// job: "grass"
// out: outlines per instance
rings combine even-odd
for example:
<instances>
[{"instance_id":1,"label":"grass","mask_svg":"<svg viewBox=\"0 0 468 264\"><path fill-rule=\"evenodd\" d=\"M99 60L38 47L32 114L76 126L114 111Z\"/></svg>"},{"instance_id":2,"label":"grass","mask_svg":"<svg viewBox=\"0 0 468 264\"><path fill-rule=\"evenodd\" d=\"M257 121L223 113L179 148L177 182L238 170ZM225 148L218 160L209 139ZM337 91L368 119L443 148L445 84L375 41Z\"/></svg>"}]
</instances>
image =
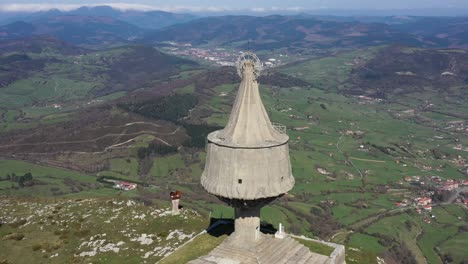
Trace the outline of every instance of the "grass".
<instances>
[{"instance_id":1,"label":"grass","mask_svg":"<svg viewBox=\"0 0 468 264\"><path fill-rule=\"evenodd\" d=\"M334 206L332 210L333 212L334 219L335 219L340 223L347 226L352 224L358 221L366 218L379 212L381 212L382 211L376 208L369 208L365 209L363 208L359 208L343 205L337 205L339 206Z\"/></svg>"},{"instance_id":2,"label":"grass","mask_svg":"<svg viewBox=\"0 0 468 264\"><path fill-rule=\"evenodd\" d=\"M376 254L380 254L384 252L386 248L379 243L377 238L376 237L360 233L355 233L350 236L350 239L348 245L352 247L358 248L362 250Z\"/></svg>"},{"instance_id":3,"label":"grass","mask_svg":"<svg viewBox=\"0 0 468 264\"><path fill-rule=\"evenodd\" d=\"M353 51L344 53L334 56L310 60L291 66L281 69L281 72L288 74L312 83L315 87L331 88L336 89L340 84L344 82L351 71L353 67L353 60L358 57L361 57L367 60L372 58L377 49L370 49L365 51L361 50Z\"/></svg>"},{"instance_id":4,"label":"grass","mask_svg":"<svg viewBox=\"0 0 468 264\"><path fill-rule=\"evenodd\" d=\"M227 235L216 237L209 234L203 234L193 240L193 241L179 249L178 251L160 262L160 264L171 264L186 263L191 260L193 260L199 257L206 255L217 246L220 245L227 236Z\"/></svg>"},{"instance_id":5,"label":"grass","mask_svg":"<svg viewBox=\"0 0 468 264\"><path fill-rule=\"evenodd\" d=\"M9 263L115 263L122 263L122 258L127 263L157 262L164 254L173 250L179 245L190 238L168 235L176 229L186 235L194 235L200 232L208 223L193 211L185 211L179 216L173 216L169 214L159 215L167 209L156 206L145 206L141 204L128 204L129 200L116 198L90 199L66 199L44 200L15 199L2 197L0 204L5 215L2 220L5 224L0 227L0 260ZM79 253L91 251L96 247L102 247L110 243L115 245L121 241L119 252L101 250L93 257L78 257ZM135 240L143 234L150 235L153 240L150 244L143 244ZM20 240L8 239L9 234L24 234L24 239ZM13 225L15 219L27 219L23 226L17 227ZM156 252L145 257L146 252ZM89 241L95 245L86 245ZM169 206L167 200L165 206Z\"/></svg>"},{"instance_id":6,"label":"grass","mask_svg":"<svg viewBox=\"0 0 468 264\"><path fill-rule=\"evenodd\" d=\"M178 93L185 94L191 94L195 91L195 87L192 83L191 85L188 85L181 88L177 88L176 90Z\"/></svg>"},{"instance_id":7,"label":"grass","mask_svg":"<svg viewBox=\"0 0 468 264\"><path fill-rule=\"evenodd\" d=\"M19 115L20 113L18 111L14 110L9 110L5 113L4 118L4 119L6 123L10 123L14 122Z\"/></svg>"},{"instance_id":8,"label":"grass","mask_svg":"<svg viewBox=\"0 0 468 264\"><path fill-rule=\"evenodd\" d=\"M51 103L58 103L80 99L84 98L94 87L94 84L86 82L73 80L57 76L52 78L49 78L36 76L26 79L22 79L15 82L2 89L0 92L0 102L3 106L12 108L28 106L32 105L36 101Z\"/></svg>"},{"instance_id":9,"label":"grass","mask_svg":"<svg viewBox=\"0 0 468 264\"><path fill-rule=\"evenodd\" d=\"M169 176L171 172L175 170L184 166L184 163L179 153L174 155L167 156L161 157L156 157L150 172L150 175L157 177L165 177Z\"/></svg>"},{"instance_id":10,"label":"grass","mask_svg":"<svg viewBox=\"0 0 468 264\"><path fill-rule=\"evenodd\" d=\"M433 215L437 216L436 217L435 220L437 223L444 224L455 224L460 222L464 222L462 220L457 218L459 217L451 213L447 207L456 207L460 208L460 206L452 205L448 206L442 206L434 207L432 211Z\"/></svg>"},{"instance_id":11,"label":"grass","mask_svg":"<svg viewBox=\"0 0 468 264\"><path fill-rule=\"evenodd\" d=\"M440 249L442 255L450 255L453 259L453 263L462 263L467 258L466 253L466 248L468 248L468 233L466 232L462 232L452 237L438 246Z\"/></svg>"},{"instance_id":12,"label":"grass","mask_svg":"<svg viewBox=\"0 0 468 264\"><path fill-rule=\"evenodd\" d=\"M374 254L369 252L361 251L352 247L346 247L346 263L348 264L377 263L376 261L376 257L378 257Z\"/></svg>"},{"instance_id":13,"label":"grass","mask_svg":"<svg viewBox=\"0 0 468 264\"><path fill-rule=\"evenodd\" d=\"M380 234L391 237L395 238L396 240L405 242L409 249L414 255L418 263L421 263L425 261L425 256L419 247L417 241L417 237L423 230L413 218L407 214L403 213L395 216L386 217L376 222L365 229L366 233L373 234ZM407 222L410 223L410 227L408 227Z\"/></svg>"},{"instance_id":14,"label":"grass","mask_svg":"<svg viewBox=\"0 0 468 264\"><path fill-rule=\"evenodd\" d=\"M284 210L281 208L277 206L266 206L262 208L261 213L261 217L262 221L272 224L275 228L278 228L280 222L284 225L285 225L286 231L287 233L288 223L293 219L288 219L288 215L289 211Z\"/></svg>"},{"instance_id":15,"label":"grass","mask_svg":"<svg viewBox=\"0 0 468 264\"><path fill-rule=\"evenodd\" d=\"M10 188L6 189L0 190L0 195L8 195L38 197L48 197L53 196L53 193L62 193L79 192L79 190L87 190L100 188L100 184L96 184L96 178L92 176L68 170L39 165L27 162L16 160L8 160L0 159L0 174L2 178L5 178L7 174L12 175L13 173L19 176L21 176L30 171L33 175L33 179L40 182L40 183L30 187L20 188L16 190ZM1 183L5 184L5 180Z\"/></svg>"},{"instance_id":16,"label":"grass","mask_svg":"<svg viewBox=\"0 0 468 264\"><path fill-rule=\"evenodd\" d=\"M226 219L226 218L230 219L234 219L234 208L228 206L222 205L212 205L211 208L211 217L217 219Z\"/></svg>"},{"instance_id":17,"label":"grass","mask_svg":"<svg viewBox=\"0 0 468 264\"><path fill-rule=\"evenodd\" d=\"M334 250L334 248L318 242L307 240L297 238L293 238L311 250L312 252L327 256L329 256Z\"/></svg>"},{"instance_id":18,"label":"grass","mask_svg":"<svg viewBox=\"0 0 468 264\"><path fill-rule=\"evenodd\" d=\"M453 226L446 227L448 226L437 225L433 224L434 225L423 225L423 233L419 240L418 239L418 244L426 259L429 264L434 264L441 263L440 257L434 249L441 243L457 233L459 227Z\"/></svg>"},{"instance_id":19,"label":"grass","mask_svg":"<svg viewBox=\"0 0 468 264\"><path fill-rule=\"evenodd\" d=\"M111 159L110 162L110 171L126 176L128 178L134 179L138 179L138 161L134 158L125 158L127 159L121 158L123 159Z\"/></svg>"}]
</instances>

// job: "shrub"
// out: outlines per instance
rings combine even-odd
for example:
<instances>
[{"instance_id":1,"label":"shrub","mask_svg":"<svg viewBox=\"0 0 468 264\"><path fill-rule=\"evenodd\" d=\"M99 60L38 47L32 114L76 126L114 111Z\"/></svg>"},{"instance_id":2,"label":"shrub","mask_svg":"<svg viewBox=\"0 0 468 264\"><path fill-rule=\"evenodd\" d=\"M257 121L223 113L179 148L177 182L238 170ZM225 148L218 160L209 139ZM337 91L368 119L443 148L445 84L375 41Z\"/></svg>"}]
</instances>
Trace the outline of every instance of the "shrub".
<instances>
[{"instance_id":1,"label":"shrub","mask_svg":"<svg viewBox=\"0 0 468 264\"><path fill-rule=\"evenodd\" d=\"M24 234L20 233L14 233L7 235L2 239L5 240L15 240L19 241L22 240L25 236Z\"/></svg>"},{"instance_id":2,"label":"shrub","mask_svg":"<svg viewBox=\"0 0 468 264\"><path fill-rule=\"evenodd\" d=\"M84 230L80 230L73 233L78 237L82 238L85 237L90 234L90 230L88 229L82 229Z\"/></svg>"},{"instance_id":3,"label":"shrub","mask_svg":"<svg viewBox=\"0 0 468 264\"><path fill-rule=\"evenodd\" d=\"M36 244L32 246L32 250L34 251L37 251L41 249L43 247L39 244Z\"/></svg>"},{"instance_id":4,"label":"shrub","mask_svg":"<svg viewBox=\"0 0 468 264\"><path fill-rule=\"evenodd\" d=\"M9 224L9 226L14 227L12 228L16 228L23 225L27 223L28 222L24 219L20 219L22 220L19 220L15 222Z\"/></svg>"}]
</instances>

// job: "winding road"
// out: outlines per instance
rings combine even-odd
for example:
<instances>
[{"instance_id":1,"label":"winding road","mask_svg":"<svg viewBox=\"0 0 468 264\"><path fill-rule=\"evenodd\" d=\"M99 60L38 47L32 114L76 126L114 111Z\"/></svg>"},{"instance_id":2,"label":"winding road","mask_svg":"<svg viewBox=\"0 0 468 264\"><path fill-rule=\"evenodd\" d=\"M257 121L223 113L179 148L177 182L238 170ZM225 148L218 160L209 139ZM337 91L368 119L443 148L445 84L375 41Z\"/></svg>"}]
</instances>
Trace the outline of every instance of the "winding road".
<instances>
[{"instance_id":1,"label":"winding road","mask_svg":"<svg viewBox=\"0 0 468 264\"><path fill-rule=\"evenodd\" d=\"M174 131L167 133L160 133L158 132L145 130L133 133L118 133L120 134L113 133L109 133L99 137L93 139L85 140L65 141L43 142L35 143L15 144L1 145L0 149L3 148L23 146L36 146L47 145L70 144L87 143L96 142L99 140L109 137L134 136L134 138L108 146L102 151L94 152L86 152L70 151L70 153L94 153L92 154L104 153L111 149L122 148L128 148L133 146L122 146L135 140L139 136L146 134L157 136L162 136L173 135L177 133L182 127L177 127ZM146 122L134 122L132 123L128 123L122 126L113 126L116 127L123 127L132 125L137 124L148 124L157 127L161 126L152 123ZM53 152L43 152L45 153L37 152L33 152L29 153L20 153L23 154L53 154ZM171 147L171 144L164 140L160 138L155 139L166 145Z\"/></svg>"}]
</instances>

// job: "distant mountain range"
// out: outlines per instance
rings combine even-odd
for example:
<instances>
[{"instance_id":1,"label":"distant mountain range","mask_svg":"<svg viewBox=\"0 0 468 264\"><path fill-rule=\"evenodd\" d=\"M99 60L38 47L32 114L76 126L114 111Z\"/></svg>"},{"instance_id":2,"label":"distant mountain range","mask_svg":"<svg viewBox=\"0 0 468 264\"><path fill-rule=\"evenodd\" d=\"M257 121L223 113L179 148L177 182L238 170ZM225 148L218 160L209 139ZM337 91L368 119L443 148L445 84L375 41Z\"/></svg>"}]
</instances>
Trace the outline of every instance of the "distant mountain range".
<instances>
[{"instance_id":1,"label":"distant mountain range","mask_svg":"<svg viewBox=\"0 0 468 264\"><path fill-rule=\"evenodd\" d=\"M221 17L208 17L181 24L173 25L149 34L144 38L144 42L152 42L173 41L190 43L196 45L208 44L226 46L232 46L245 49L249 46L253 50L274 49L288 47L313 48L331 48L356 47L381 45L393 43L415 46L432 45L417 36L399 31L391 26L383 23L364 23L357 21L344 21L322 20L314 18L301 16L271 16L263 17L241 16L225 16Z\"/></svg>"},{"instance_id":2,"label":"distant mountain range","mask_svg":"<svg viewBox=\"0 0 468 264\"><path fill-rule=\"evenodd\" d=\"M86 52L86 50L70 44L59 39L51 36L45 35L40 35L38 36L34 36L23 38L14 39L10 40L0 41L0 55L14 52L21 53L36 53L49 52L58 53L64 55L75 55L80 54Z\"/></svg>"},{"instance_id":3,"label":"distant mountain range","mask_svg":"<svg viewBox=\"0 0 468 264\"><path fill-rule=\"evenodd\" d=\"M95 7L82 7L78 9L70 11L62 11L55 9L43 12L25 13L0 12L0 26L18 21L24 21L29 22L41 19L45 19L60 16L87 16L108 17L122 21L144 29L157 29L179 23L187 22L196 18L196 15L186 14L178 14L161 11L137 11L135 10L123 11L106 6L99 6Z\"/></svg>"},{"instance_id":4,"label":"distant mountain range","mask_svg":"<svg viewBox=\"0 0 468 264\"><path fill-rule=\"evenodd\" d=\"M66 12L55 10L10 16L2 21L16 21L0 27L0 40L10 40L38 35L50 35L73 44L90 48L99 48L131 43L157 44L168 41L189 43L195 46L199 45L232 47L237 49L270 50L286 48L294 52L300 52L305 49L354 48L398 44L408 46L436 48L468 48L468 17L459 17L371 16L367 17L317 16L306 14L290 16L275 15L267 16L222 16L197 18L189 14L177 14L159 11L120 11L106 6L101 7L83 7L73 11Z\"/></svg>"},{"instance_id":5,"label":"distant mountain range","mask_svg":"<svg viewBox=\"0 0 468 264\"><path fill-rule=\"evenodd\" d=\"M261 50L283 48L348 48L395 44L423 47L458 48L468 49L468 17L418 17L404 16L382 17L316 17L308 15L288 16L280 16L276 15L263 17L243 16L228 16L200 18L186 23L173 25L150 33L145 36L144 41L149 42L173 41L190 43L194 45L213 45L230 46L243 49L249 47L255 50Z\"/></svg>"},{"instance_id":6,"label":"distant mountain range","mask_svg":"<svg viewBox=\"0 0 468 264\"><path fill-rule=\"evenodd\" d=\"M28 22L20 21L5 25L0 27L0 40L9 40L28 37L35 35L51 35L67 42L85 46L106 45L110 46L121 43L127 42L139 36L145 31L140 28L125 22L108 17L83 16L79 15L68 15L66 16L59 16L42 18Z\"/></svg>"},{"instance_id":7,"label":"distant mountain range","mask_svg":"<svg viewBox=\"0 0 468 264\"><path fill-rule=\"evenodd\" d=\"M419 17L408 22L394 25L394 28L401 31L422 37L429 41L430 41L441 47L458 48L468 49L468 17Z\"/></svg>"}]
</instances>

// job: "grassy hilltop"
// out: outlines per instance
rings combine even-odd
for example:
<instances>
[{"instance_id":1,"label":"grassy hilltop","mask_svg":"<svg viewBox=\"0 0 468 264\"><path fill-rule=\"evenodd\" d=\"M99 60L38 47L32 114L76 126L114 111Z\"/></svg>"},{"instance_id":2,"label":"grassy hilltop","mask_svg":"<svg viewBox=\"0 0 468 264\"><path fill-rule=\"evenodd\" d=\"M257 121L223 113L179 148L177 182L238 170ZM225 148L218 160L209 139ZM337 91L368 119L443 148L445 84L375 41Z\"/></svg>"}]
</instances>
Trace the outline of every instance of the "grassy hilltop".
<instances>
[{"instance_id":1,"label":"grassy hilltop","mask_svg":"<svg viewBox=\"0 0 468 264\"><path fill-rule=\"evenodd\" d=\"M2 207L2 222L6 222L0 227L0 245L3 249L0 253L0 259L5 263L121 263L123 258L128 263L153 262L157 261L200 232L207 225L206 220L193 210L184 210L181 216L172 216L169 208L146 206L140 203L136 203L132 200L116 198L110 199L64 199L46 200L42 199L28 200L4 198L0 203Z\"/></svg>"}]
</instances>

